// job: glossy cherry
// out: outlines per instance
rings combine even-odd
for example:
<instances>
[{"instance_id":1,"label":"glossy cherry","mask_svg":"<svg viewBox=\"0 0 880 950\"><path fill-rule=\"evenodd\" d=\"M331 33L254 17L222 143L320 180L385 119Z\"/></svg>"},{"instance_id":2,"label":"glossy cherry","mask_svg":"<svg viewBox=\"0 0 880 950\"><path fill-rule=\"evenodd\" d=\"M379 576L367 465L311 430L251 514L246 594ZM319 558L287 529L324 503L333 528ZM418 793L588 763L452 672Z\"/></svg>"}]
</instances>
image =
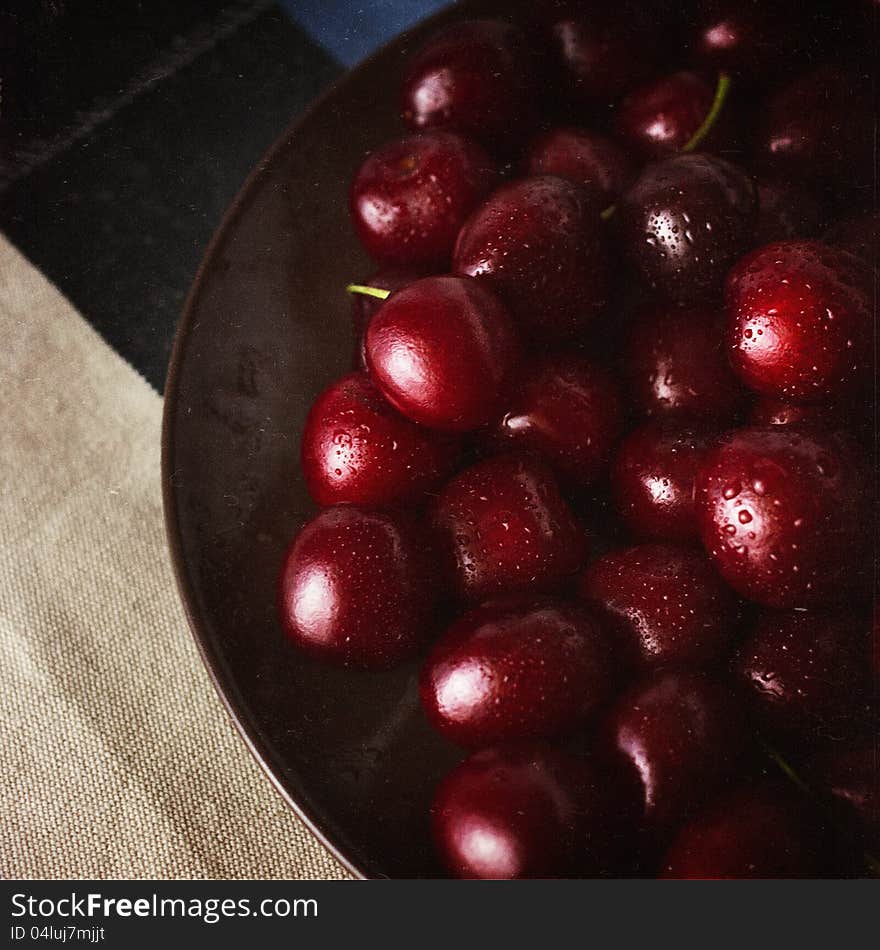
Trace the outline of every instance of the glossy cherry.
<instances>
[{"instance_id":1,"label":"glossy cherry","mask_svg":"<svg viewBox=\"0 0 880 950\"><path fill-rule=\"evenodd\" d=\"M611 870L616 862L617 836L628 834L624 818L628 805L617 792L616 783L587 759L574 756L543 743L531 742L479 750L454 769L439 786L431 810L432 830L437 851L448 871L459 878L505 879L566 877L577 873L593 877Z\"/></svg>"},{"instance_id":2,"label":"glossy cherry","mask_svg":"<svg viewBox=\"0 0 880 950\"><path fill-rule=\"evenodd\" d=\"M723 332L725 319L720 307L703 305L679 306L665 304L644 309L638 314L630 331L624 354L623 365L633 406L639 414L649 417L683 417L726 424L734 423L746 404L747 393L731 370L724 347Z\"/></svg>"},{"instance_id":3,"label":"glossy cherry","mask_svg":"<svg viewBox=\"0 0 880 950\"><path fill-rule=\"evenodd\" d=\"M560 492L552 472L542 462L517 454L510 454L484 460L458 474L441 490L433 511L433 519L456 593L465 599L476 600L510 592L555 590L574 576L586 559L587 545L585 534Z\"/></svg>"},{"instance_id":4,"label":"glossy cherry","mask_svg":"<svg viewBox=\"0 0 880 950\"><path fill-rule=\"evenodd\" d=\"M482 19L458 22L442 29L418 51L408 65L401 90L401 109L404 121L414 130L442 128L455 131L481 141L489 148L506 147L528 133L534 117L534 70L525 35L515 26L503 21Z\"/></svg>"},{"instance_id":5,"label":"glossy cherry","mask_svg":"<svg viewBox=\"0 0 880 950\"><path fill-rule=\"evenodd\" d=\"M742 712L733 694L719 681L703 673L680 671L656 671L636 683L616 702L603 726L603 740L615 764L640 784L641 821L655 836L663 838L691 816L738 771L744 751L745 733Z\"/></svg>"},{"instance_id":6,"label":"glossy cherry","mask_svg":"<svg viewBox=\"0 0 880 950\"><path fill-rule=\"evenodd\" d=\"M641 667L706 665L721 656L733 636L738 617L736 598L722 581L701 551L670 544L651 543L611 551L590 564L582 577L579 587L579 597L608 622L608 629L616 636L622 657Z\"/></svg>"},{"instance_id":7,"label":"glossy cherry","mask_svg":"<svg viewBox=\"0 0 880 950\"><path fill-rule=\"evenodd\" d=\"M311 496L319 505L348 504L380 506L415 500L437 486L452 471L459 453L458 441L454 437L418 426L402 416L383 399L365 372L356 372L343 377L323 391L312 406L304 427L301 443L302 470Z\"/></svg>"},{"instance_id":8,"label":"glossy cherry","mask_svg":"<svg viewBox=\"0 0 880 950\"><path fill-rule=\"evenodd\" d=\"M616 114L614 126L616 135L636 153L646 159L657 159L677 154L688 143L703 123L713 105L714 93L712 87L699 76L690 72L678 72L653 81L630 92L622 102ZM724 135L724 123L715 126L702 145L706 150L715 151L730 137Z\"/></svg>"},{"instance_id":9,"label":"glossy cherry","mask_svg":"<svg viewBox=\"0 0 880 950\"><path fill-rule=\"evenodd\" d=\"M610 696L616 682L611 641L593 618L577 606L548 601L532 603L494 604L475 609L457 620L434 646L421 672L421 700L429 720L442 735L461 746L473 747L502 741L569 734L583 725Z\"/></svg>"},{"instance_id":10,"label":"glossy cherry","mask_svg":"<svg viewBox=\"0 0 880 950\"><path fill-rule=\"evenodd\" d=\"M795 80L769 98L759 122L756 149L756 162L763 170L794 181L826 183L850 187L854 184L869 189L873 176L873 127L870 86L857 75L833 65L825 65Z\"/></svg>"},{"instance_id":11,"label":"glossy cherry","mask_svg":"<svg viewBox=\"0 0 880 950\"><path fill-rule=\"evenodd\" d=\"M747 175L733 164L707 154L688 154L676 156L646 167L633 185L622 197L613 220L621 249L637 270L657 290L672 301L685 302L707 299L718 293L729 268L749 245L757 208L755 189Z\"/></svg>"},{"instance_id":12,"label":"glossy cherry","mask_svg":"<svg viewBox=\"0 0 880 950\"><path fill-rule=\"evenodd\" d=\"M722 438L708 453L696 481L697 512L704 545L723 577L743 596L771 607L815 607L848 597L863 582L870 506L865 465L850 444L830 433L797 425L742 428Z\"/></svg>"},{"instance_id":13,"label":"glossy cherry","mask_svg":"<svg viewBox=\"0 0 880 950\"><path fill-rule=\"evenodd\" d=\"M438 592L436 577L430 577L430 559L426 537L409 519L400 514L343 506L324 510L305 525L286 553L278 588L280 620L288 636L300 649L324 660L373 669L386 669L415 652L425 638Z\"/></svg>"},{"instance_id":14,"label":"glossy cherry","mask_svg":"<svg viewBox=\"0 0 880 950\"><path fill-rule=\"evenodd\" d=\"M694 490L696 475L708 450L719 434L717 430L675 421L649 423L635 430L621 443L612 467L610 481L616 509L630 530L638 537L662 540L687 542L699 539Z\"/></svg>"},{"instance_id":15,"label":"glossy cherry","mask_svg":"<svg viewBox=\"0 0 880 950\"><path fill-rule=\"evenodd\" d=\"M443 266L450 256L458 231L466 218L496 184L497 171L491 159L479 145L452 133L438 131L419 135L411 135L386 144L369 155L355 175L350 192L350 211L357 236L371 256L382 262L405 265L422 264Z\"/></svg>"},{"instance_id":16,"label":"glossy cherry","mask_svg":"<svg viewBox=\"0 0 880 950\"><path fill-rule=\"evenodd\" d=\"M770 732L793 733L814 742L821 737L839 738L850 729L860 709L869 676L866 625L856 612L796 611L767 611L761 614L749 636L740 645L731 664L734 675L741 685L758 724Z\"/></svg>"},{"instance_id":17,"label":"glossy cherry","mask_svg":"<svg viewBox=\"0 0 880 950\"><path fill-rule=\"evenodd\" d=\"M624 10L617 8L612 12L594 4L586 11L574 4L563 5L564 9L552 24L550 32L557 60L561 68L565 88L573 99L592 104L615 102L629 89L648 78L656 68L665 39L642 4L627 3Z\"/></svg>"},{"instance_id":18,"label":"glossy cherry","mask_svg":"<svg viewBox=\"0 0 880 950\"><path fill-rule=\"evenodd\" d=\"M726 289L729 356L735 371L750 388L766 396L793 402L828 402L856 392L868 382L873 365L873 324L866 269L858 258L815 241L788 241L768 245L744 257L728 275Z\"/></svg>"},{"instance_id":19,"label":"glossy cherry","mask_svg":"<svg viewBox=\"0 0 880 950\"><path fill-rule=\"evenodd\" d=\"M564 125L542 133L531 141L526 158L526 170L529 175L553 175L568 179L597 194L603 208L611 206L635 178L636 166L624 149L611 138L596 132Z\"/></svg>"},{"instance_id":20,"label":"glossy cherry","mask_svg":"<svg viewBox=\"0 0 880 950\"><path fill-rule=\"evenodd\" d=\"M467 221L458 236L453 259L453 272L477 278L498 293L510 309L527 335L537 342L560 340L584 329L605 305L607 289L606 259L602 241L601 202L577 184L554 176L540 176L516 180L499 188Z\"/></svg>"},{"instance_id":21,"label":"glossy cherry","mask_svg":"<svg viewBox=\"0 0 880 950\"><path fill-rule=\"evenodd\" d=\"M515 328L505 307L487 288L471 278L445 276L422 279L393 294L371 320L366 333L366 358L370 373L384 397L406 417L429 427L463 432L487 423L501 411L520 354Z\"/></svg>"},{"instance_id":22,"label":"glossy cherry","mask_svg":"<svg viewBox=\"0 0 880 950\"><path fill-rule=\"evenodd\" d=\"M679 879L745 879L812 878L820 871L816 839L818 830L809 820L808 810L791 791L774 783L765 782L758 785L746 785L724 794L680 830L662 861L660 877Z\"/></svg>"},{"instance_id":23,"label":"glossy cherry","mask_svg":"<svg viewBox=\"0 0 880 950\"><path fill-rule=\"evenodd\" d=\"M788 182L770 178L762 178L757 181L758 204L759 208L753 243L758 246L784 240L813 238L821 231L824 217L822 207L812 191Z\"/></svg>"},{"instance_id":24,"label":"glossy cherry","mask_svg":"<svg viewBox=\"0 0 880 950\"><path fill-rule=\"evenodd\" d=\"M619 387L611 374L597 363L572 354L560 354L535 359L521 370L518 384L504 415L487 436L490 444L533 453L547 461L565 483L587 487L600 478L606 470L623 426L623 407Z\"/></svg>"}]
</instances>

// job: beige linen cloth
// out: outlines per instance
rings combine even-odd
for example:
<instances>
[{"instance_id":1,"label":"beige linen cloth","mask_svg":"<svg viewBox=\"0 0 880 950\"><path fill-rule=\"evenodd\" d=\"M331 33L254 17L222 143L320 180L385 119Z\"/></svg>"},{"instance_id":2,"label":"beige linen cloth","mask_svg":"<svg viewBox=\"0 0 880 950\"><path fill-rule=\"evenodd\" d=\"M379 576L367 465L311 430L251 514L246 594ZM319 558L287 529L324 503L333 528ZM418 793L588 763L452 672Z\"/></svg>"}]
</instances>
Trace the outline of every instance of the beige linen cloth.
<instances>
[{"instance_id":1,"label":"beige linen cloth","mask_svg":"<svg viewBox=\"0 0 880 950\"><path fill-rule=\"evenodd\" d=\"M341 878L346 874L285 805L237 736L200 662L177 596L164 541L159 470L161 399L91 328L54 287L0 235L0 664L0 876L7 878Z\"/></svg>"}]
</instances>

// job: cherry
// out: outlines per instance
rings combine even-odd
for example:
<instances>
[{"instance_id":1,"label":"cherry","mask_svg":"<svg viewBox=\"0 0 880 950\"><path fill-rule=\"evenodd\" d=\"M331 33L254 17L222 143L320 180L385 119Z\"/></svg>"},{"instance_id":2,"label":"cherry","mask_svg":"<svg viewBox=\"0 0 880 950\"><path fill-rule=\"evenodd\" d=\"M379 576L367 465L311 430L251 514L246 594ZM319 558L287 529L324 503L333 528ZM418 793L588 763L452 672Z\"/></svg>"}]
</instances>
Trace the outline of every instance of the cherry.
<instances>
[{"instance_id":1,"label":"cherry","mask_svg":"<svg viewBox=\"0 0 880 950\"><path fill-rule=\"evenodd\" d=\"M368 252L377 260L401 265L424 264L444 265L449 257L459 230L466 217L492 189L497 179L497 171L491 159L480 146L452 133L437 131L420 135L411 135L386 144L368 156L355 175L350 192L350 211L357 236Z\"/></svg>"},{"instance_id":2,"label":"cherry","mask_svg":"<svg viewBox=\"0 0 880 950\"><path fill-rule=\"evenodd\" d=\"M432 516L453 580L454 589L463 599L474 600L516 591L543 591L556 589L577 572L586 558L587 537L561 494L551 471L536 460L513 454L484 460L458 474L441 490Z\"/></svg>"},{"instance_id":3,"label":"cherry","mask_svg":"<svg viewBox=\"0 0 880 950\"><path fill-rule=\"evenodd\" d=\"M816 607L844 598L861 582L869 515L868 482L863 462L847 441L820 430L794 425L743 428L724 437L707 455L696 481L696 504L703 542L723 577L743 596L771 607Z\"/></svg>"},{"instance_id":4,"label":"cherry","mask_svg":"<svg viewBox=\"0 0 880 950\"><path fill-rule=\"evenodd\" d=\"M631 531L639 537L673 541L688 542L699 538L694 495L695 478L708 449L718 436L718 431L701 426L685 425L679 422L653 422L634 430L621 444L612 468L611 482L616 508Z\"/></svg>"},{"instance_id":5,"label":"cherry","mask_svg":"<svg viewBox=\"0 0 880 950\"><path fill-rule=\"evenodd\" d=\"M349 505L324 510L305 525L286 553L279 581L279 614L286 633L297 646L311 655L336 663L374 669L389 668L416 651L424 637L436 596L436 585L429 582L429 559L425 537L403 514L373 511Z\"/></svg>"},{"instance_id":6,"label":"cherry","mask_svg":"<svg viewBox=\"0 0 880 950\"><path fill-rule=\"evenodd\" d=\"M755 229L754 244L759 246L782 240L810 238L818 234L822 227L823 219L822 208L813 193L796 185L770 178L758 179L757 186L759 211Z\"/></svg>"},{"instance_id":7,"label":"cherry","mask_svg":"<svg viewBox=\"0 0 880 950\"><path fill-rule=\"evenodd\" d=\"M585 758L575 756L542 743L529 742L477 751L454 769L438 787L431 810L433 837L440 857L451 874L463 878L507 879L561 877L577 872L591 876L609 872L617 861L618 838L628 833L623 820L627 805L617 793L616 783Z\"/></svg>"},{"instance_id":8,"label":"cherry","mask_svg":"<svg viewBox=\"0 0 880 950\"><path fill-rule=\"evenodd\" d=\"M837 736L846 731L855 718L864 694L868 671L866 627L857 614L850 612L796 611L767 611L762 613L749 637L740 645L733 660L734 675L748 696L756 720L765 729L814 739L820 735Z\"/></svg>"},{"instance_id":9,"label":"cherry","mask_svg":"<svg viewBox=\"0 0 880 950\"><path fill-rule=\"evenodd\" d=\"M650 285L669 299L686 302L709 298L718 292L728 269L748 246L756 213L756 195L752 182L739 168L721 159L703 154L685 154L648 166L621 199L613 219L622 251Z\"/></svg>"},{"instance_id":10,"label":"cherry","mask_svg":"<svg viewBox=\"0 0 880 950\"><path fill-rule=\"evenodd\" d=\"M418 423L440 429L463 431L488 423L500 410L520 354L515 331L506 308L481 283L466 277L428 277L407 286L390 297L371 320L366 333L366 354L369 371L385 398L404 415Z\"/></svg>"},{"instance_id":11,"label":"cherry","mask_svg":"<svg viewBox=\"0 0 880 950\"><path fill-rule=\"evenodd\" d=\"M626 91L649 77L655 69L665 37L658 33L657 25L641 5L627 3L623 13L619 8L612 13L595 5L588 11L580 11L574 3L553 22L550 33L557 59L560 64L566 89L574 99L591 104L616 101Z\"/></svg>"},{"instance_id":12,"label":"cherry","mask_svg":"<svg viewBox=\"0 0 880 950\"><path fill-rule=\"evenodd\" d=\"M482 19L458 22L442 29L419 50L408 65L402 88L401 107L404 120L413 130L441 128L455 131L483 142L487 147L508 146L527 132L534 117L534 71L525 36L512 24L495 20Z\"/></svg>"},{"instance_id":13,"label":"cherry","mask_svg":"<svg viewBox=\"0 0 880 950\"><path fill-rule=\"evenodd\" d=\"M787 790L771 783L740 787L720 797L679 831L662 862L661 878L690 879L739 879L808 878L817 876L819 865L815 844L815 830L809 826L805 807Z\"/></svg>"},{"instance_id":14,"label":"cherry","mask_svg":"<svg viewBox=\"0 0 880 950\"><path fill-rule=\"evenodd\" d=\"M603 744L607 746L614 762L627 774L640 782L642 822L657 836L662 838L699 809L709 798L735 774L742 758L745 742L743 717L733 694L720 683L704 673L666 670L652 673L632 686L616 703L603 726Z\"/></svg>"},{"instance_id":15,"label":"cherry","mask_svg":"<svg viewBox=\"0 0 880 950\"><path fill-rule=\"evenodd\" d=\"M669 544L652 543L611 551L589 565L580 583L579 596L608 621L609 630L616 635L623 656L641 667L697 665L710 663L721 655L732 637L737 619L737 601L720 579L702 552Z\"/></svg>"},{"instance_id":16,"label":"cherry","mask_svg":"<svg viewBox=\"0 0 880 950\"><path fill-rule=\"evenodd\" d=\"M831 799L835 811L845 823L855 825L868 849L875 851L880 847L880 783L878 779L878 741L876 735L858 737L845 743L833 742L816 756L810 765L811 780L818 791Z\"/></svg>"},{"instance_id":17,"label":"cherry","mask_svg":"<svg viewBox=\"0 0 880 950\"><path fill-rule=\"evenodd\" d=\"M687 145L706 119L714 100L714 91L702 78L691 72L678 72L653 81L632 91L621 103L615 119L615 132L633 151L647 159L655 159L677 154ZM714 152L728 138L720 132L720 126L716 125L703 145Z\"/></svg>"},{"instance_id":18,"label":"cherry","mask_svg":"<svg viewBox=\"0 0 880 950\"><path fill-rule=\"evenodd\" d=\"M729 423L735 420L745 405L746 393L731 370L723 344L724 315L719 308L703 305L676 307L667 304L643 309L637 316L630 331L624 358L631 400L636 411L645 416L667 417L672 416Z\"/></svg>"},{"instance_id":19,"label":"cherry","mask_svg":"<svg viewBox=\"0 0 880 950\"><path fill-rule=\"evenodd\" d=\"M790 403L768 397L760 397L755 401L750 418L750 424L758 426L777 425L781 426L796 425L818 426L832 431L851 428L854 421L851 417L853 407L839 404L802 404ZM860 430L861 426L857 425L853 427Z\"/></svg>"},{"instance_id":20,"label":"cherry","mask_svg":"<svg viewBox=\"0 0 880 950\"><path fill-rule=\"evenodd\" d=\"M593 196L572 182L551 175L514 180L498 189L467 221L458 236L453 259L453 272L479 278L499 294L526 332L538 342L560 340L582 330L604 306L607 292L606 260L601 240L600 207Z\"/></svg>"},{"instance_id":21,"label":"cherry","mask_svg":"<svg viewBox=\"0 0 880 950\"><path fill-rule=\"evenodd\" d=\"M610 696L615 682L610 641L594 620L577 606L548 602L485 605L464 615L437 641L423 668L421 678L421 699L429 720L444 737L457 744L470 747L510 740L567 734L584 725Z\"/></svg>"},{"instance_id":22,"label":"cherry","mask_svg":"<svg viewBox=\"0 0 880 950\"><path fill-rule=\"evenodd\" d=\"M532 176L553 175L568 179L596 194L603 208L611 206L635 178L636 169L632 160L617 142L607 136L575 127L555 127L539 135L529 145L526 160L527 173Z\"/></svg>"},{"instance_id":23,"label":"cherry","mask_svg":"<svg viewBox=\"0 0 880 950\"><path fill-rule=\"evenodd\" d=\"M876 269L878 265L877 249L880 244L880 209L839 222L824 235L825 242L855 255Z\"/></svg>"},{"instance_id":24,"label":"cherry","mask_svg":"<svg viewBox=\"0 0 880 950\"><path fill-rule=\"evenodd\" d=\"M519 383L505 414L488 436L490 444L529 451L541 457L551 465L562 480L580 486L588 486L601 478L607 468L612 451L622 430L623 410L618 385L609 372L592 361L571 354L560 354L535 359L522 370Z\"/></svg>"},{"instance_id":25,"label":"cherry","mask_svg":"<svg viewBox=\"0 0 880 950\"><path fill-rule=\"evenodd\" d=\"M356 372L343 377L323 391L312 406L306 421L301 442L301 467L311 496L320 505L350 503L369 506L380 506L415 500L440 484L452 471L459 453L458 441L453 437L422 428L401 416L385 402L365 372Z\"/></svg>"},{"instance_id":26,"label":"cherry","mask_svg":"<svg viewBox=\"0 0 880 950\"><path fill-rule=\"evenodd\" d=\"M381 298L362 293L351 293L351 310L352 324L355 340L355 348L353 369L366 369L366 356L364 350L366 327L385 300ZM425 268L413 266L390 266L378 270L368 277L358 281L357 286L386 290L392 293L429 274Z\"/></svg>"},{"instance_id":27,"label":"cherry","mask_svg":"<svg viewBox=\"0 0 880 950\"><path fill-rule=\"evenodd\" d=\"M867 381L873 365L873 324L865 270L859 259L815 241L791 241L774 243L749 254L734 267L727 279L728 342L732 367L749 387L764 395L792 402L825 402L858 391Z\"/></svg>"},{"instance_id":28,"label":"cherry","mask_svg":"<svg viewBox=\"0 0 880 950\"><path fill-rule=\"evenodd\" d=\"M873 178L873 120L871 112L870 84L836 66L825 65L797 79L774 94L767 102L760 120L756 149L756 162L763 170L795 181L849 185L853 183L869 189Z\"/></svg>"}]
</instances>

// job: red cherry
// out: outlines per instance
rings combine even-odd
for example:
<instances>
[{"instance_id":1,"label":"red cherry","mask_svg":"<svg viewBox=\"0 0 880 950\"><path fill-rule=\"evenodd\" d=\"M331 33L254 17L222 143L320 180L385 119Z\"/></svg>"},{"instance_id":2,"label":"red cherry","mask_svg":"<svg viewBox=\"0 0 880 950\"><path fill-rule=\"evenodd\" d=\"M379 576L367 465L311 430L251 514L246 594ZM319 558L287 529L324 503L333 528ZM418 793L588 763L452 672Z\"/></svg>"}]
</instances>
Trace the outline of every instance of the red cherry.
<instances>
[{"instance_id":1,"label":"red cherry","mask_svg":"<svg viewBox=\"0 0 880 950\"><path fill-rule=\"evenodd\" d=\"M451 570L455 590L463 599L478 600L500 594L521 591L544 591L556 589L577 572L586 558L586 536L561 494L551 471L538 461L515 455L506 455L482 461L458 474L442 489L436 503L433 520Z\"/></svg>"},{"instance_id":2,"label":"red cherry","mask_svg":"<svg viewBox=\"0 0 880 950\"><path fill-rule=\"evenodd\" d=\"M537 342L560 340L582 330L604 307L607 287L605 254L601 241L601 223L597 201L576 184L551 175L516 180L499 188L464 224L454 250L453 271L478 278L500 294L524 330Z\"/></svg>"},{"instance_id":3,"label":"red cherry","mask_svg":"<svg viewBox=\"0 0 880 950\"><path fill-rule=\"evenodd\" d=\"M701 126L709 113L714 99L714 91L705 81L694 73L679 72L656 80L631 92L620 105L615 120L615 133L636 153L647 159L663 158L680 152ZM723 126L716 125L703 144L707 149L715 151L719 142L729 137L722 134Z\"/></svg>"},{"instance_id":4,"label":"red cherry","mask_svg":"<svg viewBox=\"0 0 880 950\"><path fill-rule=\"evenodd\" d=\"M815 842L815 829L810 827L804 806L787 790L767 782L758 786L744 786L722 796L680 830L663 860L660 877L680 879L739 879L812 878L820 871Z\"/></svg>"},{"instance_id":5,"label":"red cherry","mask_svg":"<svg viewBox=\"0 0 880 950\"><path fill-rule=\"evenodd\" d=\"M420 427L401 416L384 401L366 374L359 372L347 375L323 391L312 406L304 427L301 444L302 469L312 498L320 505L351 504L381 506L417 499L438 485L452 472L460 449L455 438Z\"/></svg>"},{"instance_id":6,"label":"red cherry","mask_svg":"<svg viewBox=\"0 0 880 950\"><path fill-rule=\"evenodd\" d=\"M373 318L366 331L366 354L369 371L385 398L409 419L433 428L464 431L487 423L501 411L519 354L515 331L505 307L486 288L470 278L444 276L421 279L392 295Z\"/></svg>"},{"instance_id":7,"label":"red cherry","mask_svg":"<svg viewBox=\"0 0 880 950\"><path fill-rule=\"evenodd\" d=\"M618 842L614 838L627 835L620 817L626 808L613 783L588 761L540 743L533 742L477 751L452 771L439 786L431 810L433 838L442 861L452 875L462 878L504 879L563 877L576 872L592 876L609 871Z\"/></svg>"},{"instance_id":8,"label":"red cherry","mask_svg":"<svg viewBox=\"0 0 880 950\"><path fill-rule=\"evenodd\" d=\"M707 451L719 435L716 430L682 424L678 422L648 423L632 432L621 445L612 468L611 483L617 510L631 531L639 537L673 541L691 541L699 538L694 497L695 478Z\"/></svg>"},{"instance_id":9,"label":"red cherry","mask_svg":"<svg viewBox=\"0 0 880 950\"><path fill-rule=\"evenodd\" d=\"M709 798L737 772L744 750L744 727L741 712L731 693L719 682L705 674L688 671L659 671L638 682L617 701L604 725L604 737L614 762L640 783L643 822L659 837L663 837L700 808Z\"/></svg>"},{"instance_id":10,"label":"red cherry","mask_svg":"<svg viewBox=\"0 0 880 950\"><path fill-rule=\"evenodd\" d=\"M858 614L820 611L765 611L759 618L751 634L739 647L733 661L734 675L742 685L758 722L763 728L782 733L793 733L814 741L821 736L838 737L847 731L856 717L865 694L868 672L866 628Z\"/></svg>"},{"instance_id":11,"label":"red cherry","mask_svg":"<svg viewBox=\"0 0 880 950\"><path fill-rule=\"evenodd\" d=\"M610 695L615 682L610 640L591 617L574 605L546 602L485 605L462 616L436 643L423 668L421 678L421 701L430 721L443 736L457 744L470 747L515 739L536 738L567 734L584 725Z\"/></svg>"},{"instance_id":12,"label":"red cherry","mask_svg":"<svg viewBox=\"0 0 880 950\"><path fill-rule=\"evenodd\" d=\"M726 424L733 423L745 405L746 393L730 369L723 341L724 316L718 308L706 306L680 307L665 305L645 309L638 315L630 332L624 358L631 400L637 412L645 416L672 416L715 421Z\"/></svg>"},{"instance_id":13,"label":"red cherry","mask_svg":"<svg viewBox=\"0 0 880 950\"><path fill-rule=\"evenodd\" d=\"M721 575L743 596L771 607L818 607L846 597L862 580L869 514L868 483L863 462L849 444L832 434L802 427L772 426L745 428L725 436L707 455L696 480L696 500L702 540Z\"/></svg>"},{"instance_id":14,"label":"red cherry","mask_svg":"<svg viewBox=\"0 0 880 950\"><path fill-rule=\"evenodd\" d=\"M792 241L773 244L752 252L738 263L727 277L728 340L732 365L743 381L760 394L794 402L820 402L836 399L857 390L867 382L873 363L873 324L865 270L857 258L814 241Z\"/></svg>"},{"instance_id":15,"label":"red cherry","mask_svg":"<svg viewBox=\"0 0 880 950\"><path fill-rule=\"evenodd\" d=\"M609 622L608 629L617 636L622 655L641 667L675 666L708 664L718 658L731 640L737 621L737 601L720 579L702 552L668 544L646 544L609 552L589 565L580 583L579 596Z\"/></svg>"},{"instance_id":16,"label":"red cherry","mask_svg":"<svg viewBox=\"0 0 880 950\"><path fill-rule=\"evenodd\" d=\"M574 355L562 354L537 359L525 367L507 411L488 437L492 444L525 450L541 457L552 466L560 478L575 485L588 486L598 480L606 470L614 447L622 430L623 410L618 386L612 376L601 366Z\"/></svg>"},{"instance_id":17,"label":"red cherry","mask_svg":"<svg viewBox=\"0 0 880 950\"><path fill-rule=\"evenodd\" d=\"M528 132L534 117L534 72L526 38L518 28L509 23L485 19L459 22L442 29L419 50L409 64L402 88L401 105L404 121L415 130L440 128L453 130L483 142L488 147L507 146Z\"/></svg>"},{"instance_id":18,"label":"red cherry","mask_svg":"<svg viewBox=\"0 0 880 950\"><path fill-rule=\"evenodd\" d=\"M429 558L425 539L403 515L344 506L324 510L305 525L286 553L279 581L279 613L285 632L300 649L325 660L373 669L389 668L416 651L424 638L436 595L436 585L429 582Z\"/></svg>"},{"instance_id":19,"label":"red cherry","mask_svg":"<svg viewBox=\"0 0 880 950\"><path fill-rule=\"evenodd\" d=\"M573 127L557 127L534 138L529 147L526 160L527 173L533 176L552 175L568 179L594 193L603 208L610 206L635 178L636 170L634 163L620 146L610 138L601 134Z\"/></svg>"},{"instance_id":20,"label":"red cherry","mask_svg":"<svg viewBox=\"0 0 880 950\"><path fill-rule=\"evenodd\" d=\"M412 135L386 144L371 154L360 167L353 180L350 193L350 209L357 236L371 256L380 261L397 264L445 264L450 255L458 232L465 219L495 185L498 171L481 146L448 132L432 132L421 135Z\"/></svg>"}]
</instances>

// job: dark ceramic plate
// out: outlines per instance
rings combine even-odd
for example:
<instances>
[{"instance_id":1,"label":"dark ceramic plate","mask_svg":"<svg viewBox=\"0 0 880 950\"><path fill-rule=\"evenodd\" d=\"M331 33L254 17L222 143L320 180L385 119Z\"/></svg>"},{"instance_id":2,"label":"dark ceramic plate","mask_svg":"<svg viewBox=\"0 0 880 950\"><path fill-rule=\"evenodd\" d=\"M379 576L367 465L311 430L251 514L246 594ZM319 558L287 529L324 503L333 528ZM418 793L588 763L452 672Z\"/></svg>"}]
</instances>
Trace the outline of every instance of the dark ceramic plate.
<instances>
[{"instance_id":1,"label":"dark ceramic plate","mask_svg":"<svg viewBox=\"0 0 880 950\"><path fill-rule=\"evenodd\" d=\"M313 510L297 465L300 433L309 404L322 387L348 369L351 352L350 303L343 288L372 269L349 228L346 188L366 151L401 131L395 108L401 67L410 48L439 24L462 14L462 7L444 12L396 40L346 76L280 139L245 184L209 247L185 307L172 356L166 392L163 443L164 496L168 537L180 590L203 659L242 736L285 798L347 867L362 877L413 877L437 875L426 826L432 788L459 755L431 732L418 710L416 663L384 675L334 669L301 656L284 640L275 615L274 586L283 550ZM466 13L510 11L510 4L468 3Z\"/></svg>"}]
</instances>

